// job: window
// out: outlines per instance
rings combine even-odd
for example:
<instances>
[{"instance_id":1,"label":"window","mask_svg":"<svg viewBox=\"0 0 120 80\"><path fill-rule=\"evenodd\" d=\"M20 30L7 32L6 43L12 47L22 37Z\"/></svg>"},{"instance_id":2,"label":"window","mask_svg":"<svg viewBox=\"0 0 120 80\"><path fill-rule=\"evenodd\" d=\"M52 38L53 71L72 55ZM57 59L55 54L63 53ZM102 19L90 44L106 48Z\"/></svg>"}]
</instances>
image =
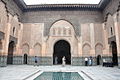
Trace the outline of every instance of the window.
<instances>
[{"instance_id":1,"label":"window","mask_svg":"<svg viewBox=\"0 0 120 80\"><path fill-rule=\"evenodd\" d=\"M0 17L0 24L2 22Z\"/></svg>"},{"instance_id":2,"label":"window","mask_svg":"<svg viewBox=\"0 0 120 80\"><path fill-rule=\"evenodd\" d=\"M113 30L111 26L111 35L113 35Z\"/></svg>"},{"instance_id":3,"label":"window","mask_svg":"<svg viewBox=\"0 0 120 80\"><path fill-rule=\"evenodd\" d=\"M1 26L2 21L0 17L0 28Z\"/></svg>"},{"instance_id":4,"label":"window","mask_svg":"<svg viewBox=\"0 0 120 80\"><path fill-rule=\"evenodd\" d=\"M13 36L15 33L15 27L13 27Z\"/></svg>"},{"instance_id":5,"label":"window","mask_svg":"<svg viewBox=\"0 0 120 80\"><path fill-rule=\"evenodd\" d=\"M2 41L0 39L0 52L2 49Z\"/></svg>"}]
</instances>

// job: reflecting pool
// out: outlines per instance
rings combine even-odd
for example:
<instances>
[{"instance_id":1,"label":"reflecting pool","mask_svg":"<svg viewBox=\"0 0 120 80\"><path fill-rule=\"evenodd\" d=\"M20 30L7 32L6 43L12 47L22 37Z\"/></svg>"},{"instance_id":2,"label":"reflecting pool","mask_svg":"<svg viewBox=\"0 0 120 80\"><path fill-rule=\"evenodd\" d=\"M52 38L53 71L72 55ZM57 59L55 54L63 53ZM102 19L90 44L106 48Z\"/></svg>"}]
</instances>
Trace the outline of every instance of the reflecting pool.
<instances>
[{"instance_id":1,"label":"reflecting pool","mask_svg":"<svg viewBox=\"0 0 120 80\"><path fill-rule=\"evenodd\" d=\"M44 72L36 78L33 80L84 80L79 74L78 72Z\"/></svg>"}]
</instances>

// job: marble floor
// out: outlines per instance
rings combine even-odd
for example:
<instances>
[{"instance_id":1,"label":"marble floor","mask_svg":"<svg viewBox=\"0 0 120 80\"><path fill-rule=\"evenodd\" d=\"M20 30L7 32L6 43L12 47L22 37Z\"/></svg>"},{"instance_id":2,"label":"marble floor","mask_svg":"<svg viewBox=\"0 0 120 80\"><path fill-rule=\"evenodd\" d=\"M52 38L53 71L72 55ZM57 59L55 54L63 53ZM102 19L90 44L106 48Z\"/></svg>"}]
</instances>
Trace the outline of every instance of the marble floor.
<instances>
[{"instance_id":1,"label":"marble floor","mask_svg":"<svg viewBox=\"0 0 120 80\"><path fill-rule=\"evenodd\" d=\"M88 67L82 66L66 66L64 67L60 65L56 66L40 66L24 65L10 65L6 67L0 67L0 80L32 80L43 72L49 72L47 71L56 72L77 72L86 80L120 80L120 69L117 68L119 67L110 67L94 66L86 66Z\"/></svg>"}]
</instances>

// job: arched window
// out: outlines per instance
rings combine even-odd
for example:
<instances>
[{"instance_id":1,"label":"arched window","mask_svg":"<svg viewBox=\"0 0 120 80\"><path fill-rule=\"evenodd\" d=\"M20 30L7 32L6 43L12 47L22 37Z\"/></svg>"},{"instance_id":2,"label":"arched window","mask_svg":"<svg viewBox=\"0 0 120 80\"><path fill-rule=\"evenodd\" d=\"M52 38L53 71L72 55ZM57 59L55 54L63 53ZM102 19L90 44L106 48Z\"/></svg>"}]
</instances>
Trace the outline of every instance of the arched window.
<instances>
[{"instance_id":1,"label":"arched window","mask_svg":"<svg viewBox=\"0 0 120 80\"><path fill-rule=\"evenodd\" d=\"M86 44L83 45L83 56L86 57L90 56L90 49L91 49L90 45L86 43Z\"/></svg>"},{"instance_id":2,"label":"arched window","mask_svg":"<svg viewBox=\"0 0 120 80\"><path fill-rule=\"evenodd\" d=\"M37 42L34 46L34 55L37 56L41 56L42 55L41 52L41 45L38 43Z\"/></svg>"},{"instance_id":3,"label":"arched window","mask_svg":"<svg viewBox=\"0 0 120 80\"><path fill-rule=\"evenodd\" d=\"M2 21L1 16L0 18L0 24Z\"/></svg>"},{"instance_id":4,"label":"arched window","mask_svg":"<svg viewBox=\"0 0 120 80\"><path fill-rule=\"evenodd\" d=\"M1 26L2 20L0 16L0 28Z\"/></svg>"},{"instance_id":5,"label":"arched window","mask_svg":"<svg viewBox=\"0 0 120 80\"><path fill-rule=\"evenodd\" d=\"M113 35L113 28L111 26L111 35Z\"/></svg>"},{"instance_id":6,"label":"arched window","mask_svg":"<svg viewBox=\"0 0 120 80\"><path fill-rule=\"evenodd\" d=\"M0 39L0 52L1 54L2 46L2 41Z\"/></svg>"},{"instance_id":7,"label":"arched window","mask_svg":"<svg viewBox=\"0 0 120 80\"><path fill-rule=\"evenodd\" d=\"M15 27L13 27L13 36L15 33Z\"/></svg>"},{"instance_id":8,"label":"arched window","mask_svg":"<svg viewBox=\"0 0 120 80\"><path fill-rule=\"evenodd\" d=\"M27 64L27 60L28 56L26 52L24 55L24 64Z\"/></svg>"}]
</instances>

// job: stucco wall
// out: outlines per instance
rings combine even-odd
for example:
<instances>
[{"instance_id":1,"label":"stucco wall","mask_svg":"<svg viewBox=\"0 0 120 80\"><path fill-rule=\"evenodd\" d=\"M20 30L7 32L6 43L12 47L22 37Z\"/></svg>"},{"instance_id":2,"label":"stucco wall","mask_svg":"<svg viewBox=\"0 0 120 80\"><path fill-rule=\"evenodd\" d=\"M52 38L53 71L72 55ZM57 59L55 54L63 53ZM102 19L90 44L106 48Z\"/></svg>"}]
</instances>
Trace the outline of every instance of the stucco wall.
<instances>
[{"instance_id":1,"label":"stucco wall","mask_svg":"<svg viewBox=\"0 0 120 80\"><path fill-rule=\"evenodd\" d=\"M44 36L47 36L49 34L49 30L52 24L58 20L63 19L63 20L67 20L72 23L75 28L75 32L76 32L78 37L79 36L81 35L80 29L81 27L79 23L101 23L103 19L101 12L97 11L36 11L32 12L25 12L23 16L22 22L25 23L45 23L44 28L45 26L44 31Z\"/></svg>"}]
</instances>

